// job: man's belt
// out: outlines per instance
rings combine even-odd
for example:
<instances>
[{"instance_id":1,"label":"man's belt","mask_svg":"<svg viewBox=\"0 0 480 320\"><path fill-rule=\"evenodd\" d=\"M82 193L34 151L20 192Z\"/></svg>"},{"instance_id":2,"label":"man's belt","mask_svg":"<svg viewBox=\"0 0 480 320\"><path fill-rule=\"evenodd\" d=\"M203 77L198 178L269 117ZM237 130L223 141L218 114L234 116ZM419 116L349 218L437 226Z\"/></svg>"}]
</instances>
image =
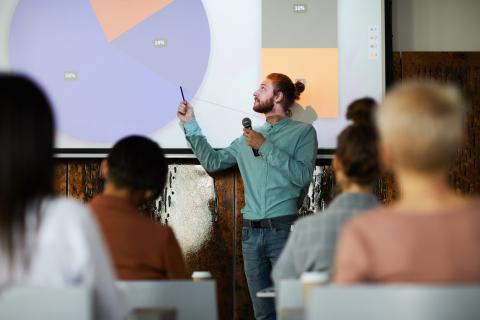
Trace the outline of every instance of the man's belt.
<instances>
[{"instance_id":1,"label":"man's belt","mask_svg":"<svg viewBox=\"0 0 480 320\"><path fill-rule=\"evenodd\" d=\"M294 223L297 218L297 214L287 215L266 219L252 220L247 219L243 219L243 227L254 228L277 229L290 229L292 224Z\"/></svg>"}]
</instances>

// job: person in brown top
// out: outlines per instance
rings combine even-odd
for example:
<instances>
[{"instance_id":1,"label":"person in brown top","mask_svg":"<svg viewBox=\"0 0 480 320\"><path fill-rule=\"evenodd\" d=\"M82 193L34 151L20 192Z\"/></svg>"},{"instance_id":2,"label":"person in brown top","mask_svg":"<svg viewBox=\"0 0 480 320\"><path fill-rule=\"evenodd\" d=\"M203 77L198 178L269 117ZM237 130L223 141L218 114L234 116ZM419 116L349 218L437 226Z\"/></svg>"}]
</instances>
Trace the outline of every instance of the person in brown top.
<instances>
[{"instance_id":1,"label":"person in brown top","mask_svg":"<svg viewBox=\"0 0 480 320\"><path fill-rule=\"evenodd\" d=\"M458 91L448 86L427 82L410 82L401 85L389 92L377 111L377 124L380 135L380 153L385 167L392 170L397 180L399 191L398 199L388 208L379 208L360 215L349 221L343 230L337 250L334 279L335 283L377 282L414 283L480 283L480 200L466 198L454 192L448 185L447 169L459 146L463 135L464 107Z\"/></svg>"},{"instance_id":2,"label":"person in brown top","mask_svg":"<svg viewBox=\"0 0 480 320\"><path fill-rule=\"evenodd\" d=\"M162 151L158 144L147 138L139 136L129 136L116 143L107 158L102 163L101 169L103 177L106 179L103 193L92 199L89 205L98 221L111 253L118 279L125 280L154 279L180 279L188 277L182 253L173 231L169 226L158 224L143 216L137 208L148 199L157 198L160 194L165 184L167 171L167 164Z\"/></svg>"}]
</instances>

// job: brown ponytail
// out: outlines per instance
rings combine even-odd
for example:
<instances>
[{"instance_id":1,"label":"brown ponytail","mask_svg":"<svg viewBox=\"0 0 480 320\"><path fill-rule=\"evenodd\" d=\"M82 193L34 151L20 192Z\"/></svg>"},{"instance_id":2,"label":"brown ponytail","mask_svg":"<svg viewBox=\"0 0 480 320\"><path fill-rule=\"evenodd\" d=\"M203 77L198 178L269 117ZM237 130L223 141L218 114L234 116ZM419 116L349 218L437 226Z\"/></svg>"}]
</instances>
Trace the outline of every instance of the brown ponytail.
<instances>
[{"instance_id":1,"label":"brown ponytail","mask_svg":"<svg viewBox=\"0 0 480 320\"><path fill-rule=\"evenodd\" d=\"M348 106L346 116L347 119L353 121L353 124L360 124L373 125L374 121L373 118L373 114L377 104L375 100L369 97L365 97L354 101Z\"/></svg>"},{"instance_id":2,"label":"brown ponytail","mask_svg":"<svg viewBox=\"0 0 480 320\"><path fill-rule=\"evenodd\" d=\"M346 176L353 182L357 183L364 186L370 186L376 182L380 173L380 168L377 145L378 141L378 136L377 131L373 124L373 116L376 106L376 102L371 98L363 98L353 102L348 106L346 117L354 122L340 133L337 138L337 148L335 154L342 165Z\"/></svg>"},{"instance_id":3,"label":"brown ponytail","mask_svg":"<svg viewBox=\"0 0 480 320\"><path fill-rule=\"evenodd\" d=\"M275 92L282 92L284 96L284 102L283 106L286 113L294 103L294 102L300 98L300 94L305 90L305 84L297 80L294 84L289 77L283 74L277 73L272 73L267 76L267 79L271 80Z\"/></svg>"}]
</instances>

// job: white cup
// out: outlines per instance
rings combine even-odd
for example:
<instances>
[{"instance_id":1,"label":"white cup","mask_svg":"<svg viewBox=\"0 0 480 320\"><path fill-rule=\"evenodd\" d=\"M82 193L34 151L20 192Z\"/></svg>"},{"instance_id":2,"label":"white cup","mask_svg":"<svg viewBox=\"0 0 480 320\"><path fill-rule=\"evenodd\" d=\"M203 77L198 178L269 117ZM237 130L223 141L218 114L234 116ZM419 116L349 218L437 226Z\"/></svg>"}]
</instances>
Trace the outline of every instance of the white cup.
<instances>
[{"instance_id":1,"label":"white cup","mask_svg":"<svg viewBox=\"0 0 480 320\"><path fill-rule=\"evenodd\" d=\"M212 276L210 272L208 271L194 271L192 274L192 280L195 281L209 280L212 279Z\"/></svg>"},{"instance_id":2,"label":"white cup","mask_svg":"<svg viewBox=\"0 0 480 320\"><path fill-rule=\"evenodd\" d=\"M308 304L311 289L316 286L320 286L324 285L328 282L329 276L328 272L320 272L316 271L318 272L306 272L302 273L300 280L303 285L304 299L304 303L306 307Z\"/></svg>"}]
</instances>

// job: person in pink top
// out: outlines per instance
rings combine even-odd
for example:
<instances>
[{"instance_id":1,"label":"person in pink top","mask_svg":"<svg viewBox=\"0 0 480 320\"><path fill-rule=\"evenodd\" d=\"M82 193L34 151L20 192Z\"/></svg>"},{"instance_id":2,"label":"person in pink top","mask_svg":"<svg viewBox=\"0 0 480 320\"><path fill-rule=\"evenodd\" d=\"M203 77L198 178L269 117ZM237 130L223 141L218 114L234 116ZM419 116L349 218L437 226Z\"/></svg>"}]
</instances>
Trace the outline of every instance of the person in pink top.
<instances>
[{"instance_id":1,"label":"person in pink top","mask_svg":"<svg viewBox=\"0 0 480 320\"><path fill-rule=\"evenodd\" d=\"M362 282L379 283L438 283L447 284L480 283L480 201L462 196L450 188L448 181L448 168L460 145L464 135L465 109L461 96L456 88L431 82L405 82L392 89L378 108L376 118L380 136L380 153L384 166L394 173L399 189L398 199L388 207L373 209L352 219L345 225L337 248L333 281L344 284Z\"/></svg>"}]
</instances>

